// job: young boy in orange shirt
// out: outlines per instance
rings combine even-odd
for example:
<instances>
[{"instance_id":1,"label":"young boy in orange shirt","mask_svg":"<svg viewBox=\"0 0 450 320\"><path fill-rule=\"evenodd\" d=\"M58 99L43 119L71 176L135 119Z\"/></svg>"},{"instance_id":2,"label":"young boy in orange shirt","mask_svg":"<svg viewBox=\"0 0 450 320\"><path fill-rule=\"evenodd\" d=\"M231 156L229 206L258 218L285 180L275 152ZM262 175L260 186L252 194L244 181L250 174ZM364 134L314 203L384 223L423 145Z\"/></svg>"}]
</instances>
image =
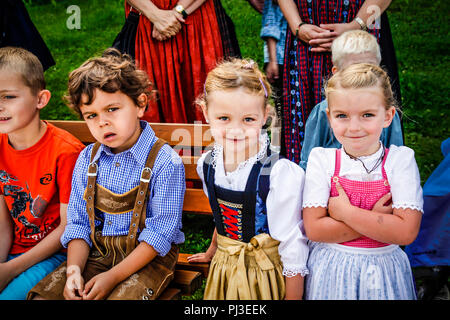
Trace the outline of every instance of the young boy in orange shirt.
<instances>
[{"instance_id":1,"label":"young boy in orange shirt","mask_svg":"<svg viewBox=\"0 0 450 320\"><path fill-rule=\"evenodd\" d=\"M31 288L66 259L66 255L61 250L60 238L66 225L66 213L71 187L72 171L79 153L84 148L83 144L69 133L40 119L40 110L48 104L51 94L45 87L43 67L37 57L24 49L12 47L0 48L0 236L0 300L23 300Z\"/></svg>"}]
</instances>

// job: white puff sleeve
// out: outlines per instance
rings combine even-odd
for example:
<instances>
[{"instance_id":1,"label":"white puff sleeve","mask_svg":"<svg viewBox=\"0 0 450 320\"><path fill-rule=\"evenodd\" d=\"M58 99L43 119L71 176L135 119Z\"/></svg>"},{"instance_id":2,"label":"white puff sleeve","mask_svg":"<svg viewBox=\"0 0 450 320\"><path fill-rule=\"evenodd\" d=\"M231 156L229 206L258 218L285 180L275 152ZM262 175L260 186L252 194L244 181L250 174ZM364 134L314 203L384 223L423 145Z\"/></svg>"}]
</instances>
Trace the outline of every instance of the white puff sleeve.
<instances>
[{"instance_id":1,"label":"white puff sleeve","mask_svg":"<svg viewBox=\"0 0 450 320\"><path fill-rule=\"evenodd\" d=\"M203 164L208 153L212 152L210 151L209 151L202 154L197 163L197 167L196 170L199 177L202 182L203 187L203 191L208 198L208 194L207 187L205 184L203 170Z\"/></svg>"},{"instance_id":2,"label":"white puff sleeve","mask_svg":"<svg viewBox=\"0 0 450 320\"><path fill-rule=\"evenodd\" d=\"M304 276L308 274L307 261L309 251L306 238L301 215L302 193L304 182L304 172L302 168L293 162L286 159L282 159L276 162L272 169L270 177L270 188L266 202L269 231L272 238L280 241L279 252L283 266L283 274L288 277L292 277L298 274Z\"/></svg>"},{"instance_id":3,"label":"white puff sleeve","mask_svg":"<svg viewBox=\"0 0 450 320\"><path fill-rule=\"evenodd\" d=\"M420 176L417 164L414 155L414 151L408 147L391 145L389 151L385 166L386 173L391 186L392 200L392 207L399 209L406 209L406 208L419 211L423 213L423 195L422 188L420 184Z\"/></svg>"},{"instance_id":4,"label":"white puff sleeve","mask_svg":"<svg viewBox=\"0 0 450 320\"><path fill-rule=\"evenodd\" d=\"M334 169L334 165L336 149L332 148L327 148L317 147L312 149L308 160L305 178L305 185L303 195L303 208L323 207L327 209L331 186L331 177L333 173L331 170ZM332 168L329 164L332 163Z\"/></svg>"}]
</instances>

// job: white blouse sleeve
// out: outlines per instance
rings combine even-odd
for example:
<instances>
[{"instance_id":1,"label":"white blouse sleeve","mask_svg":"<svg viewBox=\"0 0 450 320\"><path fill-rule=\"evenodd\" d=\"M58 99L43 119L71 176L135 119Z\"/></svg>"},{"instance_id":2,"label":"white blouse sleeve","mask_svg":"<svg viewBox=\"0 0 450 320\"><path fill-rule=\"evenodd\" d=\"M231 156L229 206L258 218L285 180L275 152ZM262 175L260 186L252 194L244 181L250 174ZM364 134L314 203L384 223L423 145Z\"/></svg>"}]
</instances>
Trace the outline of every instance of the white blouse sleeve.
<instances>
[{"instance_id":1,"label":"white blouse sleeve","mask_svg":"<svg viewBox=\"0 0 450 320\"><path fill-rule=\"evenodd\" d=\"M271 237L279 241L279 252L283 266L283 275L290 277L300 274L304 276L309 273L307 267L307 260L309 251L301 217L302 191L304 184L304 172L302 168L296 164L286 159L280 159L274 166L270 175L270 189L266 201L268 224Z\"/></svg>"},{"instance_id":2,"label":"white blouse sleeve","mask_svg":"<svg viewBox=\"0 0 450 320\"><path fill-rule=\"evenodd\" d=\"M322 207L327 208L330 193L331 183L331 177L333 173L334 167L336 149L332 148L327 148L317 147L312 149L308 160L305 178L305 185L303 195L303 208Z\"/></svg>"},{"instance_id":3,"label":"white blouse sleeve","mask_svg":"<svg viewBox=\"0 0 450 320\"><path fill-rule=\"evenodd\" d=\"M423 213L423 197L422 188L420 184L420 176L417 164L414 155L414 151L408 147L391 145L387 159L386 158L385 168L389 183L391 187L392 201L392 207L399 209L411 209L419 211Z\"/></svg>"},{"instance_id":4,"label":"white blouse sleeve","mask_svg":"<svg viewBox=\"0 0 450 320\"><path fill-rule=\"evenodd\" d=\"M207 188L205 184L203 170L203 164L205 160L206 156L210 151L203 153L201 157L199 159L197 163L197 167L196 169L199 177L202 182L203 188L203 190L206 196L208 197L208 193Z\"/></svg>"}]
</instances>

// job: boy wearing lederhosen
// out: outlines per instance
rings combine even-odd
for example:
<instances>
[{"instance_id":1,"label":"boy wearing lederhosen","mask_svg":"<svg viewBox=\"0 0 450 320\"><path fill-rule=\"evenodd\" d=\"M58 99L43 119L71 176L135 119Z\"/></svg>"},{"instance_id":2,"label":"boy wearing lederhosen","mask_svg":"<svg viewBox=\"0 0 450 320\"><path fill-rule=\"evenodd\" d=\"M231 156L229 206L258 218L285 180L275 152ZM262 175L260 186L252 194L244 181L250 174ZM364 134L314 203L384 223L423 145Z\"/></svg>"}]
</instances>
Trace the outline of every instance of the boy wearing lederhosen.
<instances>
[{"instance_id":1,"label":"boy wearing lederhosen","mask_svg":"<svg viewBox=\"0 0 450 320\"><path fill-rule=\"evenodd\" d=\"M148 104L150 83L145 73L137 69L129 57L109 48L100 58L90 59L69 75L68 103L83 118L97 142L86 147L81 153L75 166L68 210L68 223L60 242L68 249L68 260L30 291L28 298L61 299L156 299L165 288L172 278L178 255L177 244L184 242L184 235L181 230L181 218L185 187L185 176L183 163L175 151L158 138L148 123L140 120Z\"/></svg>"}]
</instances>

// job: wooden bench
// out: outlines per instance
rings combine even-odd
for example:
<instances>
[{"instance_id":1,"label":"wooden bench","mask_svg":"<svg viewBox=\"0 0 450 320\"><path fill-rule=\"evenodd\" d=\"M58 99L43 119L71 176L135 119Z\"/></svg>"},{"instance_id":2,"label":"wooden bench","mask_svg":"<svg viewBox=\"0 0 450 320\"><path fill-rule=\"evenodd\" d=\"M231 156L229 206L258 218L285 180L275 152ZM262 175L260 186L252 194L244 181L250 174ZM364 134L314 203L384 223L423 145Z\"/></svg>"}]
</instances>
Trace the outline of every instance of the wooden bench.
<instances>
[{"instance_id":1,"label":"wooden bench","mask_svg":"<svg viewBox=\"0 0 450 320\"><path fill-rule=\"evenodd\" d=\"M196 167L198 159L204 150L212 146L213 141L210 132L209 125L201 124L178 124L150 123L157 137L161 138L168 142L181 157L184 164L187 186L183 206L183 213L206 215L212 215L208 199L205 195L202 188L202 184L197 174ZM201 287L203 278L207 277L209 267L209 263L197 263L193 264L188 262L187 258L190 254L184 253L180 253L176 267L174 279L169 286L158 299L163 300L167 300L180 299L181 295L192 295L197 289ZM50 123L69 132L76 137L83 143L87 145L95 141L84 121L46 120Z\"/></svg>"}]
</instances>

